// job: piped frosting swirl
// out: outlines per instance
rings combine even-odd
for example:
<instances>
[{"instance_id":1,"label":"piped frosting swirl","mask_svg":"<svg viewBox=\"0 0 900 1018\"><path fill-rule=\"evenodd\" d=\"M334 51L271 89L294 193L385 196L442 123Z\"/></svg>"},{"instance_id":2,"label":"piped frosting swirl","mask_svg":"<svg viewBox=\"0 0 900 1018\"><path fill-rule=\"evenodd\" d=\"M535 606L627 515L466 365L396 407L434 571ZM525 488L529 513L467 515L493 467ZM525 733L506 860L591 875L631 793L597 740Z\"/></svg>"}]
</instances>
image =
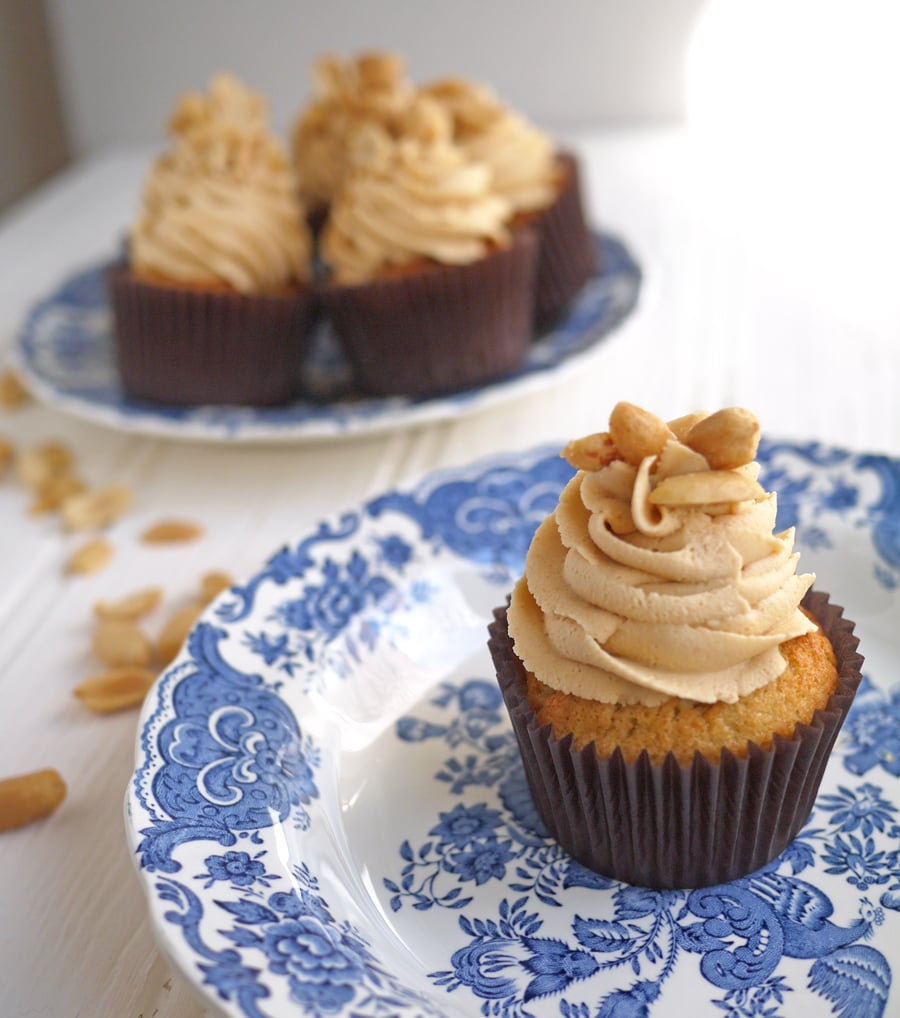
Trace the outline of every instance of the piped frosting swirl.
<instances>
[{"instance_id":1,"label":"piped frosting swirl","mask_svg":"<svg viewBox=\"0 0 900 1018\"><path fill-rule=\"evenodd\" d=\"M268 130L265 101L229 74L213 78L208 94L191 93L181 98L169 123L173 139L172 148L157 159L145 184L141 211L130 235L130 264L139 273L187 285L224 287L243 293L260 293L283 289L308 279L311 241L302 206L297 197L295 177L284 147Z\"/></svg>"},{"instance_id":2,"label":"piped frosting swirl","mask_svg":"<svg viewBox=\"0 0 900 1018\"><path fill-rule=\"evenodd\" d=\"M725 411L682 428L681 438L656 418L664 430L644 448L629 445L640 428L628 429L638 418L626 409L624 425L570 447L570 457L581 467L563 491L557 510L540 525L528 552L524 576L513 592L508 621L517 654L543 684L590 700L655 705L672 696L708 703L732 702L778 677L786 666L779 645L816 628L798 607L814 576L797 574L792 529L775 534L776 496L760 488L756 462L716 468L691 443L692 427L699 427L697 444L717 460L703 434L753 427L756 420L745 411ZM614 437L617 430L632 462L622 458Z\"/></svg>"}]
</instances>

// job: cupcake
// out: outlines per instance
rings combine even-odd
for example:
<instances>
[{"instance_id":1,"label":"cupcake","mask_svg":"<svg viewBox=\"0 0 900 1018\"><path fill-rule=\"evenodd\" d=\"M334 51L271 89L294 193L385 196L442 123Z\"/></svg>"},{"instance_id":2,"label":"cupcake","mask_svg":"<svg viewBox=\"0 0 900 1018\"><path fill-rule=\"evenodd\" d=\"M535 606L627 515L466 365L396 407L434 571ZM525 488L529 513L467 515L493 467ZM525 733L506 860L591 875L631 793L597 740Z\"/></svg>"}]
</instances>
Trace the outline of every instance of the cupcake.
<instances>
[{"instance_id":1,"label":"cupcake","mask_svg":"<svg viewBox=\"0 0 900 1018\"><path fill-rule=\"evenodd\" d=\"M321 57L313 66L313 97L298 117L292 131L292 149L301 197L308 209L311 222L317 230L323 223L329 207L343 180L348 164L348 154L358 133L368 125L375 124L394 137L398 134L414 93L414 88L406 76L404 61L396 54L386 51L365 52L347 61L330 55Z\"/></svg>"},{"instance_id":2,"label":"cupcake","mask_svg":"<svg viewBox=\"0 0 900 1018\"><path fill-rule=\"evenodd\" d=\"M435 101L419 97L409 109L401 137L395 138L376 125L368 125L356 138L350 156L350 169L333 201L321 238L321 253L328 279L320 290L322 305L343 345L359 390L376 395L430 396L480 384L511 372L527 354L533 327L531 296L538 250L532 230L508 231L510 204L493 190L491 170L471 160L452 140L449 117Z\"/></svg>"},{"instance_id":3,"label":"cupcake","mask_svg":"<svg viewBox=\"0 0 900 1018\"><path fill-rule=\"evenodd\" d=\"M133 398L171 404L225 404L270 405L287 402L297 395L305 340L311 318L310 262L311 239L286 150L269 131L264 101L232 76L214 77L207 94L187 94L178 102L170 122L172 146L156 160L146 182L139 214L129 234L126 262L111 269L109 279L115 351L123 388Z\"/></svg>"},{"instance_id":4,"label":"cupcake","mask_svg":"<svg viewBox=\"0 0 900 1018\"><path fill-rule=\"evenodd\" d=\"M597 268L597 251L585 219L577 161L571 152L560 152L551 138L518 113L506 108L488 88L455 76L436 81L422 88L422 94L438 100L452 117L454 141L473 159L490 167L496 190L511 203L514 225L533 224L538 232L539 256L535 289L536 331L543 331L555 323Z\"/></svg>"},{"instance_id":5,"label":"cupcake","mask_svg":"<svg viewBox=\"0 0 900 1018\"><path fill-rule=\"evenodd\" d=\"M737 407L667 423L630 404L620 402L611 414L609 431L570 443L563 454L578 470L532 539L523 576L490 627L490 647L535 803L552 836L579 862L605 875L654 889L705 886L737 879L766 864L782 852L808 819L830 752L859 683L861 662L852 625L822 592L812 592L813 575L798 572L792 530L775 533L776 496L760 487L755 452L760 429L754 415Z\"/></svg>"}]
</instances>

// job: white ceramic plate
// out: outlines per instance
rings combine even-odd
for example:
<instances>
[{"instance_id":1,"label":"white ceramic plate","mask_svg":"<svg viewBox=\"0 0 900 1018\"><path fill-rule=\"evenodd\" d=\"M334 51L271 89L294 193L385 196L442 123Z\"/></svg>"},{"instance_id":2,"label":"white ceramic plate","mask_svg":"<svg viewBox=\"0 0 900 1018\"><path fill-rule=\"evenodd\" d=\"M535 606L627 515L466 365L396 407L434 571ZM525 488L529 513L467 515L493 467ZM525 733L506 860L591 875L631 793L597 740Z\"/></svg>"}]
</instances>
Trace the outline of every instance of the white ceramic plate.
<instances>
[{"instance_id":1,"label":"white ceramic plate","mask_svg":"<svg viewBox=\"0 0 900 1018\"><path fill-rule=\"evenodd\" d=\"M449 395L422 399L361 397L349 388L347 366L328 327L321 327L313 338L307 370L307 385L316 396L279 408L202 407L190 408L149 404L133 400L122 391L116 368L111 336L111 320L103 277L106 264L95 265L70 277L32 310L17 338L12 358L39 399L67 413L118 429L164 437L233 442L292 442L368 433L431 422L489 406L537 390L583 364L584 359L601 347L600 342L634 309L641 287L641 271L622 241L599 233L595 240L603 253L596 271L557 327L535 340L522 366L498 381Z\"/></svg>"},{"instance_id":2,"label":"white ceramic plate","mask_svg":"<svg viewBox=\"0 0 900 1018\"><path fill-rule=\"evenodd\" d=\"M554 505L570 470L553 449L434 477L412 491L391 493L329 521L277 553L249 584L226 593L211 607L148 697L141 721L135 773L127 794L127 830L160 944L209 1002L228 1016L560 1016L564 1018L681 1018L689 1000L692 1017L879 1016L897 1001L891 978L900 965L900 693L897 683L900 560L900 461L808 445L764 442L760 452L765 486L781 491L779 524L796 524L803 563L856 623L866 661L864 681L833 755L813 815L791 848L762 872L706 892L656 892L618 884L574 864L544 833L533 809L486 648L486 624L519 573L533 528Z\"/></svg>"}]
</instances>

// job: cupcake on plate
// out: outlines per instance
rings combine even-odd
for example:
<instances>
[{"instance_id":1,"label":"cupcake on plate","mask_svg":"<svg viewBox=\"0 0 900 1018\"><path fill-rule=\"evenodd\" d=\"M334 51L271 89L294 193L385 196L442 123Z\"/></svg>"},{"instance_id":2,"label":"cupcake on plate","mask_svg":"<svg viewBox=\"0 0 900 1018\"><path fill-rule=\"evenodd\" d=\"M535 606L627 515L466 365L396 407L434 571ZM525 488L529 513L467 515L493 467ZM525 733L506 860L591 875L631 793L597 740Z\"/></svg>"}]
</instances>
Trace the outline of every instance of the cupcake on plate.
<instances>
[{"instance_id":1,"label":"cupcake on plate","mask_svg":"<svg viewBox=\"0 0 900 1018\"><path fill-rule=\"evenodd\" d=\"M347 61L331 55L320 57L313 66L313 97L299 115L293 128L291 143L301 197L307 206L311 221L316 229L321 226L331 202L342 183L348 164L348 154L358 133L368 125L375 124L392 136L398 135L415 91L406 74L404 61L399 55L386 51L363 52Z\"/></svg>"},{"instance_id":2,"label":"cupcake on plate","mask_svg":"<svg viewBox=\"0 0 900 1018\"><path fill-rule=\"evenodd\" d=\"M490 627L490 647L536 806L550 831L573 857L594 870L630 883L660 888L704 886L736 879L768 863L784 849L806 823L835 739L861 679L853 627L823 593L811 592L812 574L797 574L792 530L775 534L776 496L760 487L755 454L760 428L754 416L738 407L667 423L630 404L620 402L611 414L609 431L570 443L563 454L578 470L560 497L558 508L539 526L527 555L524 575Z\"/></svg>"},{"instance_id":3,"label":"cupcake on plate","mask_svg":"<svg viewBox=\"0 0 900 1018\"><path fill-rule=\"evenodd\" d=\"M178 101L170 121L171 147L156 160L145 183L140 211L129 233L126 264L114 267L109 276L116 356L123 387L134 398L172 404L224 404L269 405L287 402L297 395L312 302L310 286L311 238L286 149L269 131L265 102L231 75L215 76L207 94L187 94Z\"/></svg>"},{"instance_id":4,"label":"cupcake on plate","mask_svg":"<svg viewBox=\"0 0 900 1018\"><path fill-rule=\"evenodd\" d=\"M438 100L451 114L454 140L472 159L491 167L495 187L511 204L514 225L532 223L538 231L539 257L535 289L536 329L542 331L555 323L597 268L597 250L585 218L576 156L558 149L554 141L520 114L506 107L488 87L457 77L443 78L423 87L422 94Z\"/></svg>"},{"instance_id":5,"label":"cupcake on plate","mask_svg":"<svg viewBox=\"0 0 900 1018\"><path fill-rule=\"evenodd\" d=\"M360 390L375 395L431 396L480 384L509 373L524 359L531 341L533 318L531 296L537 257L536 239L531 229L509 231L510 203L493 189L490 168L471 160L452 140L450 118L438 103L421 97L410 107L399 139L373 124L358 134L351 152L351 168L332 204L321 238L321 255L329 273L320 293L322 304L342 342Z\"/></svg>"}]
</instances>

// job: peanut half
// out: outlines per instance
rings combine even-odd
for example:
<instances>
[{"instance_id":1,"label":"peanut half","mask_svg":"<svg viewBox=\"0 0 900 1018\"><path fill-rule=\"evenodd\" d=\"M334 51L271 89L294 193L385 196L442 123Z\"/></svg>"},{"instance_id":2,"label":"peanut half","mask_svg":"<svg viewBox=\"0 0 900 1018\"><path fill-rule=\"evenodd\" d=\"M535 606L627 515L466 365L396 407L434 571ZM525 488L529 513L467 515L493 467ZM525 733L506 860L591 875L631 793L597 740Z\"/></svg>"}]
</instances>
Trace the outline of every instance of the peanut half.
<instances>
[{"instance_id":1,"label":"peanut half","mask_svg":"<svg viewBox=\"0 0 900 1018\"><path fill-rule=\"evenodd\" d=\"M94 613L98 618L106 620L122 620L135 621L153 611L160 604L164 591L159 587L151 587L136 591L115 601L99 601L94 604Z\"/></svg>"},{"instance_id":2,"label":"peanut half","mask_svg":"<svg viewBox=\"0 0 900 1018\"><path fill-rule=\"evenodd\" d=\"M93 634L91 647L94 653L103 663L111 667L126 666L147 666L152 658L153 652L150 640L134 622L126 619L102 619L97 625Z\"/></svg>"},{"instance_id":3,"label":"peanut half","mask_svg":"<svg viewBox=\"0 0 900 1018\"><path fill-rule=\"evenodd\" d=\"M105 487L91 490L68 497L63 501L61 511L63 521L67 528L71 530L101 529L110 525L131 508L133 501L133 491L126 485L110 485Z\"/></svg>"},{"instance_id":4,"label":"peanut half","mask_svg":"<svg viewBox=\"0 0 900 1018\"><path fill-rule=\"evenodd\" d=\"M609 433L623 460L637 467L646 456L660 454L666 443L675 437L666 423L655 415L633 404L626 402L619 402L613 409L609 421Z\"/></svg>"},{"instance_id":5,"label":"peanut half","mask_svg":"<svg viewBox=\"0 0 900 1018\"><path fill-rule=\"evenodd\" d=\"M45 769L1 780L0 781L0 832L24 826L36 820L47 816L54 812L63 801L66 794L66 785L59 773L54 769Z\"/></svg>"},{"instance_id":6,"label":"peanut half","mask_svg":"<svg viewBox=\"0 0 900 1018\"><path fill-rule=\"evenodd\" d=\"M31 402L31 395L19 376L14 370L9 368L0 373L0 407L7 410L18 409Z\"/></svg>"},{"instance_id":7,"label":"peanut half","mask_svg":"<svg viewBox=\"0 0 900 1018\"><path fill-rule=\"evenodd\" d=\"M751 412L742 408L730 407L716 412L700 420L691 427L684 439L685 444L704 456L713 470L729 470L751 463L756 455L760 437L760 426L757 417Z\"/></svg>"},{"instance_id":8,"label":"peanut half","mask_svg":"<svg viewBox=\"0 0 900 1018\"><path fill-rule=\"evenodd\" d=\"M765 496L765 491L758 482L744 474L732 471L703 471L676 475L664 478L650 493L649 500L654 505L676 507L728 503L759 499Z\"/></svg>"},{"instance_id":9,"label":"peanut half","mask_svg":"<svg viewBox=\"0 0 900 1018\"><path fill-rule=\"evenodd\" d=\"M156 649L157 655L162 665L166 666L176 657L195 622L206 606L200 602L194 602L186 605L172 613L165 623L157 638Z\"/></svg>"},{"instance_id":10,"label":"peanut half","mask_svg":"<svg viewBox=\"0 0 900 1018\"><path fill-rule=\"evenodd\" d=\"M72 574L91 574L101 569L110 561L114 552L113 546L106 540L101 537L88 541L80 546L71 554L66 563L66 572Z\"/></svg>"},{"instance_id":11,"label":"peanut half","mask_svg":"<svg viewBox=\"0 0 900 1018\"><path fill-rule=\"evenodd\" d=\"M74 457L70 449L63 442L51 441L28 449L20 454L17 466L19 479L27 488L37 491L53 479L68 475L71 471L74 464Z\"/></svg>"},{"instance_id":12,"label":"peanut half","mask_svg":"<svg viewBox=\"0 0 900 1018\"><path fill-rule=\"evenodd\" d=\"M561 455L567 462L577 470L594 471L607 465L619 456L616 446L608 432L599 432L577 439L571 440L564 448Z\"/></svg>"},{"instance_id":13,"label":"peanut half","mask_svg":"<svg viewBox=\"0 0 900 1018\"><path fill-rule=\"evenodd\" d=\"M111 713L141 705L156 676L154 672L144 667L123 666L109 669L91 676L74 689L74 695L89 709L97 713Z\"/></svg>"},{"instance_id":14,"label":"peanut half","mask_svg":"<svg viewBox=\"0 0 900 1018\"><path fill-rule=\"evenodd\" d=\"M210 571L203 575L200 582L200 599L204 605L213 601L220 593L233 585L233 579L229 574L219 571Z\"/></svg>"},{"instance_id":15,"label":"peanut half","mask_svg":"<svg viewBox=\"0 0 900 1018\"><path fill-rule=\"evenodd\" d=\"M199 525L187 520L163 520L152 525L143 531L140 540L145 543L175 543L195 540L203 536L205 530Z\"/></svg>"}]
</instances>

